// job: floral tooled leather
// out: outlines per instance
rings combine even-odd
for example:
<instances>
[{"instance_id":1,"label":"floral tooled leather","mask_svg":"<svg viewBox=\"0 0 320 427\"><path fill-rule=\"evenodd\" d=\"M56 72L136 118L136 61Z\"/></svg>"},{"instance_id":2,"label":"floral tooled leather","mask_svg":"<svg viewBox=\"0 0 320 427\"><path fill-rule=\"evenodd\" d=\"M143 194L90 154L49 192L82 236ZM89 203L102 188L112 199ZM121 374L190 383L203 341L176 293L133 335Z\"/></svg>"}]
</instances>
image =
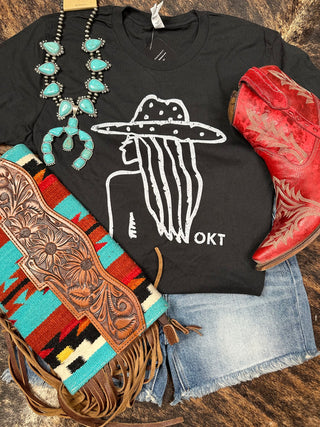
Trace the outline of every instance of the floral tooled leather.
<instances>
[{"instance_id":1,"label":"floral tooled leather","mask_svg":"<svg viewBox=\"0 0 320 427\"><path fill-rule=\"evenodd\" d=\"M4 159L0 159L0 226L23 255L18 264L39 290L49 287L77 319L87 317L99 331L117 353L121 351L145 330L145 322L141 306L137 298L131 290L113 277L103 269L91 242L84 232L74 224L51 209L45 202L35 182L23 168Z\"/></svg>"},{"instance_id":2,"label":"floral tooled leather","mask_svg":"<svg viewBox=\"0 0 320 427\"><path fill-rule=\"evenodd\" d=\"M320 189L318 184L320 180L320 130L319 121L320 101L315 95L297 83L276 66L271 65L260 68L253 67L240 78L239 87L232 123L235 128L240 131L256 151L265 161L273 180L276 196L276 214L271 231L258 248L252 258L258 263L257 268L263 270L273 266L295 254L304 247L320 233Z\"/></svg>"}]
</instances>

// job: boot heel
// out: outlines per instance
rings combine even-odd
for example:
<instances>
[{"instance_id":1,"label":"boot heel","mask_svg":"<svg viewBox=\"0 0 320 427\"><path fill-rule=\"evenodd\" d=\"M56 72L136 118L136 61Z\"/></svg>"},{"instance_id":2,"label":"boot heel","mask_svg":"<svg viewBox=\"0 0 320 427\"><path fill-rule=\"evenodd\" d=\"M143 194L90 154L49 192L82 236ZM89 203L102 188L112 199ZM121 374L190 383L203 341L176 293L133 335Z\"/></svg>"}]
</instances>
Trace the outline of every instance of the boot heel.
<instances>
[{"instance_id":1,"label":"boot heel","mask_svg":"<svg viewBox=\"0 0 320 427\"><path fill-rule=\"evenodd\" d=\"M238 91L233 91L229 102L228 109L228 118L231 125L233 124L234 116L236 107L236 103L238 94Z\"/></svg>"}]
</instances>

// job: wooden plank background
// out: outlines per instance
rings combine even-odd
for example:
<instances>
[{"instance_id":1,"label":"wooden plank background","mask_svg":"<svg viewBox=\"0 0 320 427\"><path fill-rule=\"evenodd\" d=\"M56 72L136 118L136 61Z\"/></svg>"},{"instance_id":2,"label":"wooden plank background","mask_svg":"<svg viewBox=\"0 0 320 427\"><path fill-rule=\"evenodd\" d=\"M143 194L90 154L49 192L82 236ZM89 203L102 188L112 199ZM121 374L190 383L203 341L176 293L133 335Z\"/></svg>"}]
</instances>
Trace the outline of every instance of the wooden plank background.
<instances>
[{"instance_id":1,"label":"wooden plank background","mask_svg":"<svg viewBox=\"0 0 320 427\"><path fill-rule=\"evenodd\" d=\"M165 396L164 403L161 408L151 403L136 403L133 409L128 410L118 419L126 422L155 421L183 415L185 420L182 426L205 427L225 426L230 427L257 426L320 427L320 356L299 366L262 376L256 379L231 387L227 387L200 399L192 399L174 407L169 405L172 395L172 387L169 382ZM320 68L320 0L165 0L162 14L173 15L186 12L191 9L206 10L238 16L280 31L285 40L302 48L308 53L315 64ZM30 410L15 385L0 383L0 423L1 427L50 426L80 426L73 421L39 417ZM35 0L0 0L0 40L5 40L13 35L42 15L59 11L59 1ZM301 268L311 307L313 323L317 345L320 347L320 237L297 256ZM125 2L114 0L112 4L119 5L128 4L147 12L156 0L129 0ZM0 371L2 372L6 364L6 351L1 337L0 348ZM100 6L111 3L101 0ZM5 151L7 147L1 146L1 152ZM47 398L52 398L48 391Z\"/></svg>"}]
</instances>

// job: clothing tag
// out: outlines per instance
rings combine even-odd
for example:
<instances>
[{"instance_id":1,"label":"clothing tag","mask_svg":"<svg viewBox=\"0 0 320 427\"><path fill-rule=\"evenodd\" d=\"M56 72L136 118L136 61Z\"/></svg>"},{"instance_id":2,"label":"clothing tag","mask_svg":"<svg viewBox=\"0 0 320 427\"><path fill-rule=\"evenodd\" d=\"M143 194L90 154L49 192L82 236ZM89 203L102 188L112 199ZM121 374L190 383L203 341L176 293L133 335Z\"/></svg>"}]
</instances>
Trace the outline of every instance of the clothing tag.
<instances>
[{"instance_id":1,"label":"clothing tag","mask_svg":"<svg viewBox=\"0 0 320 427\"><path fill-rule=\"evenodd\" d=\"M165 26L159 14L159 12L163 4L163 1L160 2L162 3L156 4L150 9L151 13L151 20L154 28L158 29L161 28L165 28Z\"/></svg>"},{"instance_id":2,"label":"clothing tag","mask_svg":"<svg viewBox=\"0 0 320 427\"><path fill-rule=\"evenodd\" d=\"M162 62L167 61L169 61L175 57L176 53L164 40L158 37L154 38L153 37L150 47L147 47L145 50L147 56L150 57L156 61Z\"/></svg>"},{"instance_id":3,"label":"clothing tag","mask_svg":"<svg viewBox=\"0 0 320 427\"><path fill-rule=\"evenodd\" d=\"M63 3L64 12L65 11L71 11L85 9L89 9L97 7L97 0L64 0Z\"/></svg>"}]
</instances>

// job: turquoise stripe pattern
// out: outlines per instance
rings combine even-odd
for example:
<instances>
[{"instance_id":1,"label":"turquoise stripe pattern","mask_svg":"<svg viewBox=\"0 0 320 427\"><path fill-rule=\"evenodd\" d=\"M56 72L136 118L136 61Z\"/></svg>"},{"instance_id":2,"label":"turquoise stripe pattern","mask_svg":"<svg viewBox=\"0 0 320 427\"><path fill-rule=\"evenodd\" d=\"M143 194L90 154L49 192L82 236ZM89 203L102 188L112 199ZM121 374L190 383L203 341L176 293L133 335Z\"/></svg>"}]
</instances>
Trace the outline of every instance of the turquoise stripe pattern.
<instances>
[{"instance_id":1,"label":"turquoise stripe pattern","mask_svg":"<svg viewBox=\"0 0 320 427\"><path fill-rule=\"evenodd\" d=\"M15 279L10 277L14 275L14 274L20 267L16 264L22 256L21 252L19 251L11 241L10 241L3 245L0 249L0 259L6 261L0 263L0 276L4 285L4 290L6 290L14 283Z\"/></svg>"},{"instance_id":2,"label":"turquoise stripe pattern","mask_svg":"<svg viewBox=\"0 0 320 427\"><path fill-rule=\"evenodd\" d=\"M109 235L105 235L98 243L108 243L105 245L97 252L100 258L100 261L104 268L106 269L124 253L124 251L116 241Z\"/></svg>"},{"instance_id":3,"label":"turquoise stripe pattern","mask_svg":"<svg viewBox=\"0 0 320 427\"><path fill-rule=\"evenodd\" d=\"M89 211L85 209L83 205L72 195L69 195L61 202L54 208L55 211L63 216L68 219L71 220L77 215L80 213L80 220L87 216L89 213Z\"/></svg>"},{"instance_id":4,"label":"turquoise stripe pattern","mask_svg":"<svg viewBox=\"0 0 320 427\"><path fill-rule=\"evenodd\" d=\"M19 331L24 338L25 338L37 328L55 309L61 305L61 302L55 295L52 291L37 291L26 300L25 300L23 305L12 315L11 320L16 320L15 326ZM37 308L35 312L35 307Z\"/></svg>"},{"instance_id":5,"label":"turquoise stripe pattern","mask_svg":"<svg viewBox=\"0 0 320 427\"><path fill-rule=\"evenodd\" d=\"M18 144L11 149L9 150L1 156L3 158L7 160L11 161L15 163L19 161L19 160L27 155L34 154L23 144Z\"/></svg>"},{"instance_id":6,"label":"turquoise stripe pattern","mask_svg":"<svg viewBox=\"0 0 320 427\"><path fill-rule=\"evenodd\" d=\"M159 298L144 314L144 316L147 328L153 324L161 315L165 313L168 307L168 306L164 298Z\"/></svg>"}]
</instances>

